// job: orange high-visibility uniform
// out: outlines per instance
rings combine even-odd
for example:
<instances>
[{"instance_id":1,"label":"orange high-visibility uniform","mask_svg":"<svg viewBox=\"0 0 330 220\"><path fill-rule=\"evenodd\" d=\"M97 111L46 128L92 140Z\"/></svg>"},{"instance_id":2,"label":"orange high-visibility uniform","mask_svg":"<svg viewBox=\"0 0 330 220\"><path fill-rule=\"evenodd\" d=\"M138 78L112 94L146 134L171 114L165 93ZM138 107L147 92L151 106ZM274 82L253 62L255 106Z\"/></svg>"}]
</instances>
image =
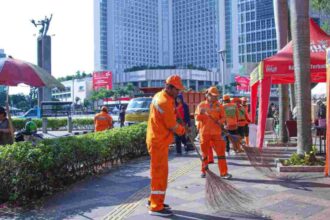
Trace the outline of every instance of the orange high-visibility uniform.
<instances>
[{"instance_id":1,"label":"orange high-visibility uniform","mask_svg":"<svg viewBox=\"0 0 330 220\"><path fill-rule=\"evenodd\" d=\"M213 163L214 161L213 147L214 145L212 141L210 141L210 146L208 152L208 163Z\"/></svg>"},{"instance_id":2,"label":"orange high-visibility uniform","mask_svg":"<svg viewBox=\"0 0 330 220\"><path fill-rule=\"evenodd\" d=\"M164 90L159 92L154 96L151 104L147 130L147 134L146 141L151 160L150 166L151 182L150 209L153 211L158 211L163 209L164 207L165 194L167 186L168 170L168 145L173 142L174 135L172 134L176 133L181 136L185 133L185 128L176 121L175 108L175 102L174 98L170 96Z\"/></svg>"},{"instance_id":3,"label":"orange high-visibility uniform","mask_svg":"<svg viewBox=\"0 0 330 220\"><path fill-rule=\"evenodd\" d=\"M102 131L112 128L113 124L113 120L112 118L107 112L101 111L101 112L95 115L94 119L95 127L95 132Z\"/></svg>"},{"instance_id":4,"label":"orange high-visibility uniform","mask_svg":"<svg viewBox=\"0 0 330 220\"><path fill-rule=\"evenodd\" d=\"M239 116L237 105L234 103L226 103L222 106L224 107L225 119L226 129L229 130L236 130L238 126L237 121L238 123L238 114Z\"/></svg>"},{"instance_id":5,"label":"orange high-visibility uniform","mask_svg":"<svg viewBox=\"0 0 330 220\"><path fill-rule=\"evenodd\" d=\"M249 117L244 107L240 105L236 107L238 107L238 113L239 111L238 118L238 127L243 127L248 124L250 120L249 121Z\"/></svg>"},{"instance_id":6,"label":"orange high-visibility uniform","mask_svg":"<svg viewBox=\"0 0 330 220\"><path fill-rule=\"evenodd\" d=\"M211 103L207 100L200 103L197 107L195 113L195 118L200 124L200 140L203 159L202 167L201 171L205 174L205 168L208 163L209 147L210 149L212 144L217 155L218 161L218 166L221 176L226 175L228 170L226 161L225 152L225 143L221 136L222 131L219 125L215 121L222 124L225 120L224 115L224 110L222 105L218 101ZM203 108L206 112L205 114L200 114Z\"/></svg>"},{"instance_id":7,"label":"orange high-visibility uniform","mask_svg":"<svg viewBox=\"0 0 330 220\"><path fill-rule=\"evenodd\" d=\"M245 110L245 115L246 119L245 128L246 126L245 130L247 131L247 134L245 134L245 142L248 146L249 144L249 127L248 127L251 121L249 116L248 105L246 104L242 104L242 106Z\"/></svg>"}]
</instances>

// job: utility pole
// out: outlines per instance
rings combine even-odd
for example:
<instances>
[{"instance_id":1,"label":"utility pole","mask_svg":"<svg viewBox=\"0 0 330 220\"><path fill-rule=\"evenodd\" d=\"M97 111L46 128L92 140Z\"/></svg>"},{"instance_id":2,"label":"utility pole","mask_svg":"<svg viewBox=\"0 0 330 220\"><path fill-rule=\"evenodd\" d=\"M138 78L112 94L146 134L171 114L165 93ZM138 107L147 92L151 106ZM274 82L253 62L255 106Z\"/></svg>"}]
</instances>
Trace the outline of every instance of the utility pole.
<instances>
[{"instance_id":1,"label":"utility pole","mask_svg":"<svg viewBox=\"0 0 330 220\"><path fill-rule=\"evenodd\" d=\"M221 75L222 85L222 95L225 95L225 62L226 50L220 50L218 51L219 55L220 59L221 57L222 63L222 71ZM221 60L219 63L219 73L221 70Z\"/></svg>"}]
</instances>

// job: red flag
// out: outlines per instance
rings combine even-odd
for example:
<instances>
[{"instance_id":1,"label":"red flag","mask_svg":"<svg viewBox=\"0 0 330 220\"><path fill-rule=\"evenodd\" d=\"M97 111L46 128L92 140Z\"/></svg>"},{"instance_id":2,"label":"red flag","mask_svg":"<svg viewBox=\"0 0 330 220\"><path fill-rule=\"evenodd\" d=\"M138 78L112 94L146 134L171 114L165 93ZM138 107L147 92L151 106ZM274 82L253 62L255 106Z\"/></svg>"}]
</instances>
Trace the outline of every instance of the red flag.
<instances>
[{"instance_id":1,"label":"red flag","mask_svg":"<svg viewBox=\"0 0 330 220\"><path fill-rule=\"evenodd\" d=\"M237 90L249 91L250 89L250 81L249 77L240 76L236 76L235 78L235 82L239 85L237 85Z\"/></svg>"}]
</instances>

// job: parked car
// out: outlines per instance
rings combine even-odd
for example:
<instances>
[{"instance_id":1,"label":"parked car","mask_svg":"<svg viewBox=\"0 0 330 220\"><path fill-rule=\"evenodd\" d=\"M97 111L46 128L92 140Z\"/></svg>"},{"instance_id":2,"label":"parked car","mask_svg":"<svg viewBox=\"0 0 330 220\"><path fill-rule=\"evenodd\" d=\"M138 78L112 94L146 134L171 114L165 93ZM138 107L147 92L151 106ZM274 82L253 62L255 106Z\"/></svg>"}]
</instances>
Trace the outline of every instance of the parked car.
<instances>
[{"instance_id":1,"label":"parked car","mask_svg":"<svg viewBox=\"0 0 330 220\"><path fill-rule=\"evenodd\" d=\"M145 121L147 121L149 116L150 105L152 100L152 97L138 97L140 98L135 98L130 100L127 107L125 117L125 125L129 125Z\"/></svg>"}]
</instances>

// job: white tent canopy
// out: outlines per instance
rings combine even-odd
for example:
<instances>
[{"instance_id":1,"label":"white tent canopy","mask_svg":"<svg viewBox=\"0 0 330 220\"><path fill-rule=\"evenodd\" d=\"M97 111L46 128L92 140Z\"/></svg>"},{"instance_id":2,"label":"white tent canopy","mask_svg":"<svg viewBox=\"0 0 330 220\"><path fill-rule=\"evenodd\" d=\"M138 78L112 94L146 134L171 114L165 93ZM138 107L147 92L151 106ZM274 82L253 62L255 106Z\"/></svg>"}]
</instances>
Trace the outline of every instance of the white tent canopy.
<instances>
[{"instance_id":1,"label":"white tent canopy","mask_svg":"<svg viewBox=\"0 0 330 220\"><path fill-rule=\"evenodd\" d=\"M312 97L325 97L326 95L326 83L318 83L312 90Z\"/></svg>"}]
</instances>

